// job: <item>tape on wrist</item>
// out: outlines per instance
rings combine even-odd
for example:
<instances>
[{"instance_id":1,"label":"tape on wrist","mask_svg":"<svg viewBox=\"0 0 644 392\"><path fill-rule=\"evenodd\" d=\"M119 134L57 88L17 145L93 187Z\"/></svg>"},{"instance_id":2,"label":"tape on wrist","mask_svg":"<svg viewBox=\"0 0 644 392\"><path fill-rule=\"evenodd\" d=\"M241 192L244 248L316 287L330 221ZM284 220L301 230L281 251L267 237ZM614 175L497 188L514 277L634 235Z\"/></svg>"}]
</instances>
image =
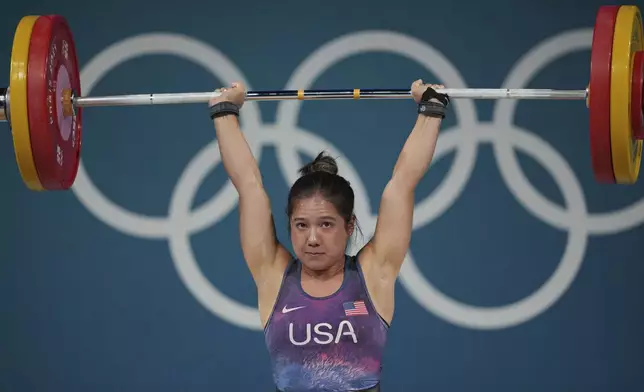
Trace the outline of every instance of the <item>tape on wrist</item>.
<instances>
[{"instance_id":1,"label":"tape on wrist","mask_svg":"<svg viewBox=\"0 0 644 392\"><path fill-rule=\"evenodd\" d=\"M426 116L444 119L446 110L445 106L441 103L435 102L421 102L418 106L418 113Z\"/></svg>"},{"instance_id":2,"label":"tape on wrist","mask_svg":"<svg viewBox=\"0 0 644 392\"><path fill-rule=\"evenodd\" d=\"M212 119L232 114L232 115L239 116L239 107L231 102L223 101L225 102L219 102L209 107L210 114L210 118Z\"/></svg>"}]
</instances>

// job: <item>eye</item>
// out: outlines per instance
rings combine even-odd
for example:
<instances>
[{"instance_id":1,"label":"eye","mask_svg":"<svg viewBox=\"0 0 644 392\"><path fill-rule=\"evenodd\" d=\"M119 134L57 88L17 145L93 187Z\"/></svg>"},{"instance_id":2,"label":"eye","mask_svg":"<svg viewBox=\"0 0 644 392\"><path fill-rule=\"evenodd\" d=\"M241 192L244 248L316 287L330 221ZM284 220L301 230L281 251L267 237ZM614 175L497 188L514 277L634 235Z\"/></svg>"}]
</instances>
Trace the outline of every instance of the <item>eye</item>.
<instances>
[{"instance_id":1,"label":"eye","mask_svg":"<svg viewBox=\"0 0 644 392\"><path fill-rule=\"evenodd\" d=\"M322 227L327 228L333 227L332 226L332 222L331 222L326 221L322 223Z\"/></svg>"},{"instance_id":2,"label":"eye","mask_svg":"<svg viewBox=\"0 0 644 392\"><path fill-rule=\"evenodd\" d=\"M295 224L295 227L299 229L302 229L306 227L306 224L302 223L303 222L299 222Z\"/></svg>"}]
</instances>

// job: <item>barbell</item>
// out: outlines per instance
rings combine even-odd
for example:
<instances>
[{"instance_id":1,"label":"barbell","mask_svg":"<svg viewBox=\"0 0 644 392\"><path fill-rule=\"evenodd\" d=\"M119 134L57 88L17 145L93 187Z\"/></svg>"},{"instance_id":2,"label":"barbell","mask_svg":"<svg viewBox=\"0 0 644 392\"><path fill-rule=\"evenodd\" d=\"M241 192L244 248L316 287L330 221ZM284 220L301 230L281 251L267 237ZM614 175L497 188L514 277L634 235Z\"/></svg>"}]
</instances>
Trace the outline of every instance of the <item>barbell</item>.
<instances>
[{"instance_id":1,"label":"barbell","mask_svg":"<svg viewBox=\"0 0 644 392\"><path fill-rule=\"evenodd\" d=\"M86 107L205 103L217 92L149 94L85 97L81 96L81 81L74 40L67 20L61 15L24 16L17 25L12 48L9 86L0 90L0 121L7 121L12 131L16 161L22 178L28 189L39 191L66 190L72 186L76 177L80 160L82 141L82 111ZM599 183L632 184L636 182L639 174L644 136L644 102L642 97L644 77L644 50L642 17L638 7L630 5L599 7L594 26L591 52L589 84L582 90L530 89L439 89L454 99L529 99L584 100L589 111L589 131L592 168L596 179ZM252 101L280 100L357 99L405 99L410 97L409 89L341 89L337 90L283 90L247 92L246 99Z\"/></svg>"}]
</instances>

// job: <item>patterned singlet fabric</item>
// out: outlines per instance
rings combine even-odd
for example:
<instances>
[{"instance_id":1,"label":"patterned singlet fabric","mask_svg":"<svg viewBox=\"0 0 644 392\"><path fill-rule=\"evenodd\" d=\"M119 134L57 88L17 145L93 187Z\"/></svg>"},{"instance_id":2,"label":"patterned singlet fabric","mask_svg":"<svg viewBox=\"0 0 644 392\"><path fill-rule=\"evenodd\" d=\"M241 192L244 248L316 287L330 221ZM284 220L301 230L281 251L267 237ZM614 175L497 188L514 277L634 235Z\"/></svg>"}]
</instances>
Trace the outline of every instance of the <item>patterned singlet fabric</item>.
<instances>
[{"instance_id":1,"label":"patterned singlet fabric","mask_svg":"<svg viewBox=\"0 0 644 392\"><path fill-rule=\"evenodd\" d=\"M274 381L278 390L286 392L330 392L361 391L379 386L382 356L389 327L376 311L368 294L361 269L356 256L346 256L343 283L338 291L326 297L313 297L304 292L301 285L301 262L296 259L292 260L285 272L275 306L264 330L266 343L271 359Z\"/></svg>"}]
</instances>

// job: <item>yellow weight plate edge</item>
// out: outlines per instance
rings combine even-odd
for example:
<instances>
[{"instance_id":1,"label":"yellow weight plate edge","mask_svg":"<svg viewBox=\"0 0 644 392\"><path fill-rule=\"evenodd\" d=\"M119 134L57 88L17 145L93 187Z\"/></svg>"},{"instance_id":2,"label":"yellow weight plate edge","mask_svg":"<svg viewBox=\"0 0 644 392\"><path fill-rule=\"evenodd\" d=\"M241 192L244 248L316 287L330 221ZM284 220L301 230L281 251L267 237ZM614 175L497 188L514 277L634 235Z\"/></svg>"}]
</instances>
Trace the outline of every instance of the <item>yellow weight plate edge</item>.
<instances>
[{"instance_id":1,"label":"yellow weight plate edge","mask_svg":"<svg viewBox=\"0 0 644 392\"><path fill-rule=\"evenodd\" d=\"M635 6L621 6L618 12L615 26L612 59L610 110L611 146L614 175L617 183L626 184L632 184L637 181L641 164L642 146L642 141L634 139L632 134L630 105L631 97L631 82L634 59L634 52L644 50L644 40L642 28L642 20L640 10Z\"/></svg>"},{"instance_id":2,"label":"yellow weight plate edge","mask_svg":"<svg viewBox=\"0 0 644 392\"><path fill-rule=\"evenodd\" d=\"M10 118L13 137L14 149L19 170L24 182L30 190L40 191L45 190L39 179L33 158L28 117L27 75L31 34L38 16L23 16L16 29L11 55L10 78Z\"/></svg>"}]
</instances>

